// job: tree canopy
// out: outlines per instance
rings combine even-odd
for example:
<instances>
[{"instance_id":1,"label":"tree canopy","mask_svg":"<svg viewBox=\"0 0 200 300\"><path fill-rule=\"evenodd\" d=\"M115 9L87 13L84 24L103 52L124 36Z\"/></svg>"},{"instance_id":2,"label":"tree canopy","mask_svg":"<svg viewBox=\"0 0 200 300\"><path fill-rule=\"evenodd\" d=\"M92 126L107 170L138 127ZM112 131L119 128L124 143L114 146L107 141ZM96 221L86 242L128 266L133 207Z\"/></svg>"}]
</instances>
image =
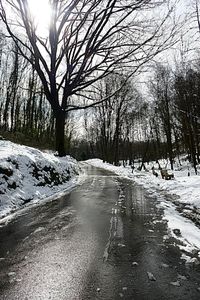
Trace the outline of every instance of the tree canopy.
<instances>
[{"instance_id":1,"label":"tree canopy","mask_svg":"<svg viewBox=\"0 0 200 300\"><path fill-rule=\"evenodd\" d=\"M30 0L0 0L0 15L9 35L14 41L19 52L35 69L42 83L45 95L53 110L57 121L57 149L60 155L64 155L64 146L62 141L64 133L64 120L68 111L83 108L80 103L74 103L69 100L72 95L80 96L85 90L97 81L114 72L126 69L129 77L142 65L170 44L174 37L175 25L164 34L164 29L172 8L167 7L168 1L148 0L59 0L48 0L51 15L49 24L44 30L40 30L31 11ZM94 100L84 108L95 104ZM163 4L165 9L161 8Z\"/></svg>"}]
</instances>

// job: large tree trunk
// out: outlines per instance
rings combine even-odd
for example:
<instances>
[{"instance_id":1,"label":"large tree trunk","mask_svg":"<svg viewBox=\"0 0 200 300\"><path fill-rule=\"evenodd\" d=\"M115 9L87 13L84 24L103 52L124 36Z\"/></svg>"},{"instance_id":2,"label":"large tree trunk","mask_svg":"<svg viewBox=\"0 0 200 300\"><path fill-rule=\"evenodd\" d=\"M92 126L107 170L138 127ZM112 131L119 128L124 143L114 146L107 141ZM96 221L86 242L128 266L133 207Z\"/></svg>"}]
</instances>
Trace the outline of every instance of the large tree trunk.
<instances>
[{"instance_id":1,"label":"large tree trunk","mask_svg":"<svg viewBox=\"0 0 200 300\"><path fill-rule=\"evenodd\" d=\"M66 155L65 144L64 140L65 134L65 112L63 111L58 111L56 115L56 129L55 133L56 137L56 151L58 151L58 155L61 157Z\"/></svg>"}]
</instances>

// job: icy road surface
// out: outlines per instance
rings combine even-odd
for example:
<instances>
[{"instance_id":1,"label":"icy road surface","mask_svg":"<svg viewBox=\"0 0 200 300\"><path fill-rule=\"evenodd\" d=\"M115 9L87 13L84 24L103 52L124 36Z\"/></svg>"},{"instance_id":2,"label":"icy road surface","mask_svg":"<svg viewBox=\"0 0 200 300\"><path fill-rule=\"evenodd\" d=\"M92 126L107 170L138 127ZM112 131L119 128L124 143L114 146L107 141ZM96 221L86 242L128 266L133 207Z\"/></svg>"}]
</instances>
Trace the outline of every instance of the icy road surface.
<instances>
[{"instance_id":1,"label":"icy road surface","mask_svg":"<svg viewBox=\"0 0 200 300\"><path fill-rule=\"evenodd\" d=\"M162 220L162 210L158 208L156 199L148 196L143 188L126 179L121 178L107 171L84 165L86 174L84 183L69 194L63 197L44 204L25 209L6 225L0 227L0 300L25 300L53 299L57 300L120 299L156 300L185 299L196 300L200 299L200 268L197 263L188 265L180 258L182 254L176 244L176 240L172 238L165 238L168 234L166 222Z\"/></svg>"}]
</instances>

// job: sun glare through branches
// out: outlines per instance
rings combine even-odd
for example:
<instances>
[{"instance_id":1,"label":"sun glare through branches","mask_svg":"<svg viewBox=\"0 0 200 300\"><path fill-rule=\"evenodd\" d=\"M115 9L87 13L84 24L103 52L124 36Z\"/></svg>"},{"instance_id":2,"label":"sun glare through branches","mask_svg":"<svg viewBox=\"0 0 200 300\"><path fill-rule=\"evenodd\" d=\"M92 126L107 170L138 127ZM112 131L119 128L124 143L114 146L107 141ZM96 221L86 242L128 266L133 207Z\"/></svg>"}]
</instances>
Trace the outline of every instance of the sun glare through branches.
<instances>
[{"instance_id":1,"label":"sun glare through branches","mask_svg":"<svg viewBox=\"0 0 200 300\"><path fill-rule=\"evenodd\" d=\"M50 22L51 14L51 8L49 2L49 0L28 0L29 8L30 8L30 12L34 20L34 22L37 27L37 29L40 34L43 34L48 27Z\"/></svg>"}]
</instances>

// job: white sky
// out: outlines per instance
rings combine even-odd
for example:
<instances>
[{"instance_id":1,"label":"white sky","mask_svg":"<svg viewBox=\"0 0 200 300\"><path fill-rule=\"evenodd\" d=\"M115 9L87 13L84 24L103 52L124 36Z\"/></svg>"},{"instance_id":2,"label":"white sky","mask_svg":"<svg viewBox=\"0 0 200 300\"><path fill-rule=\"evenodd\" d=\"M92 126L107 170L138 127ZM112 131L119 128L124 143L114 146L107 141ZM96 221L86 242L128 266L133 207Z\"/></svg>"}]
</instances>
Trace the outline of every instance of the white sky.
<instances>
[{"instance_id":1,"label":"white sky","mask_svg":"<svg viewBox=\"0 0 200 300\"><path fill-rule=\"evenodd\" d=\"M31 12L35 20L38 25L38 29L41 33L42 32L46 30L49 24L51 15L51 10L49 4L49 0L29 0L29 4Z\"/></svg>"}]
</instances>

